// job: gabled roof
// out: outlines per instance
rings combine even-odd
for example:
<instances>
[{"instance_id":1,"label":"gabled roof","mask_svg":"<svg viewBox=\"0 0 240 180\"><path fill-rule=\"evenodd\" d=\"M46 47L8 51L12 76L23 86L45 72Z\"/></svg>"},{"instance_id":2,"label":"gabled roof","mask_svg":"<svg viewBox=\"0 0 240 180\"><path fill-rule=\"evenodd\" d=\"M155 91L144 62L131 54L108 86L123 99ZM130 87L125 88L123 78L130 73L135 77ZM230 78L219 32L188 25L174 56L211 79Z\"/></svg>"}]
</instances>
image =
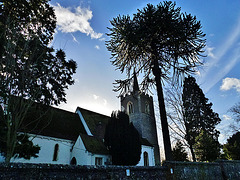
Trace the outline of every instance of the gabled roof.
<instances>
[{"instance_id":1,"label":"gabled roof","mask_svg":"<svg viewBox=\"0 0 240 180\"><path fill-rule=\"evenodd\" d=\"M140 139L141 145L142 145L154 147L147 139L143 138Z\"/></svg>"},{"instance_id":2,"label":"gabled roof","mask_svg":"<svg viewBox=\"0 0 240 180\"><path fill-rule=\"evenodd\" d=\"M87 151L88 151L95 154L102 154L106 155L110 153L109 152L103 142L103 141L98 138L84 134L80 134L80 136L82 140Z\"/></svg>"},{"instance_id":3,"label":"gabled roof","mask_svg":"<svg viewBox=\"0 0 240 180\"><path fill-rule=\"evenodd\" d=\"M104 115L91 111L78 107L77 110L79 110L81 113L88 127L93 135L94 136L100 139L104 139L104 135L106 126L110 118L109 116Z\"/></svg>"},{"instance_id":4,"label":"gabled roof","mask_svg":"<svg viewBox=\"0 0 240 180\"><path fill-rule=\"evenodd\" d=\"M34 134L52 137L70 140L76 140L78 137L80 133L86 134L86 132L84 128L78 115L78 114L59 109L54 107L37 104L34 104L29 110L25 119L24 120L23 125L21 131L22 131Z\"/></svg>"}]
</instances>

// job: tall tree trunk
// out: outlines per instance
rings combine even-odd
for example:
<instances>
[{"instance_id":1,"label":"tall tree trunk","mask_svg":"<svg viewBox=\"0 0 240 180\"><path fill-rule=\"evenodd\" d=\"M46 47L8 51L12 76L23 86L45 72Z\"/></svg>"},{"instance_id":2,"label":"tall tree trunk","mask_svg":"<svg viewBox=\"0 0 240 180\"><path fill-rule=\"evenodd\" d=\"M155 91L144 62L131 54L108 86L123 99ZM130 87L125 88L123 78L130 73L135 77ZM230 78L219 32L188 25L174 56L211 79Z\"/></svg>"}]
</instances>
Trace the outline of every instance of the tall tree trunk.
<instances>
[{"instance_id":1,"label":"tall tree trunk","mask_svg":"<svg viewBox=\"0 0 240 180\"><path fill-rule=\"evenodd\" d=\"M165 159L169 161L173 160L172 152L171 148L171 144L170 139L168 125L166 112L164 98L162 85L161 78L161 71L159 67L158 68L158 64L157 60L155 60L153 69L153 73L155 77L156 84L157 90L158 99L159 107L161 122L163 138L165 154Z\"/></svg>"},{"instance_id":2,"label":"tall tree trunk","mask_svg":"<svg viewBox=\"0 0 240 180\"><path fill-rule=\"evenodd\" d=\"M193 161L196 162L196 158L195 155L193 148L193 147L190 143L190 146L189 146L192 157Z\"/></svg>"}]
</instances>

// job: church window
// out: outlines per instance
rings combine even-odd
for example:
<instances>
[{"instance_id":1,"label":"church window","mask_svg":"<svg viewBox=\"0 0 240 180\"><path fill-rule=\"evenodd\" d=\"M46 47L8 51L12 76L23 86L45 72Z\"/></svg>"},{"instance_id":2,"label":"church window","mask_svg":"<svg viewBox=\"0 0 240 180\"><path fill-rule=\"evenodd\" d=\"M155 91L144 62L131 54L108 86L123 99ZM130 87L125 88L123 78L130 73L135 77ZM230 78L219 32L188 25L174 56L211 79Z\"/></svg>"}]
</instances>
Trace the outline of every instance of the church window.
<instances>
[{"instance_id":1,"label":"church window","mask_svg":"<svg viewBox=\"0 0 240 180\"><path fill-rule=\"evenodd\" d=\"M54 148L53 161L57 161L58 157L59 145L57 143Z\"/></svg>"},{"instance_id":2,"label":"church window","mask_svg":"<svg viewBox=\"0 0 240 180\"><path fill-rule=\"evenodd\" d=\"M76 165L77 163L77 162L75 157L73 157L70 163L72 165Z\"/></svg>"},{"instance_id":3,"label":"church window","mask_svg":"<svg viewBox=\"0 0 240 180\"><path fill-rule=\"evenodd\" d=\"M150 114L150 106L148 102L146 102L145 105L145 112L146 114Z\"/></svg>"},{"instance_id":4,"label":"church window","mask_svg":"<svg viewBox=\"0 0 240 180\"><path fill-rule=\"evenodd\" d=\"M143 155L144 155L144 166L149 166L149 160L148 153L145 151Z\"/></svg>"},{"instance_id":5,"label":"church window","mask_svg":"<svg viewBox=\"0 0 240 180\"><path fill-rule=\"evenodd\" d=\"M95 160L95 165L103 165L102 162L102 158L98 157L96 157Z\"/></svg>"},{"instance_id":6,"label":"church window","mask_svg":"<svg viewBox=\"0 0 240 180\"><path fill-rule=\"evenodd\" d=\"M134 112L133 109L133 103L132 102L128 102L127 107L127 112L128 114L132 114Z\"/></svg>"}]
</instances>

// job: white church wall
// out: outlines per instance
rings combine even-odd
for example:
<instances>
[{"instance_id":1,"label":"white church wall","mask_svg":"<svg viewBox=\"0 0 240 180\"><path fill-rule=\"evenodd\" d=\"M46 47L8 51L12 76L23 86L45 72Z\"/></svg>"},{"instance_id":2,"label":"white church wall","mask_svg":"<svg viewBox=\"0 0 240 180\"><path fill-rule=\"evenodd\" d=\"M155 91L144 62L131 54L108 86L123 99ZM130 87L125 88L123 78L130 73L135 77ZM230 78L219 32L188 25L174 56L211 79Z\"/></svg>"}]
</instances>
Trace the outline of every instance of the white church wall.
<instances>
[{"instance_id":1,"label":"white church wall","mask_svg":"<svg viewBox=\"0 0 240 180\"><path fill-rule=\"evenodd\" d=\"M76 164L79 165L90 165L89 162L91 161L89 155L88 151L86 149L80 136L79 136L76 142L73 147L71 155L71 159L75 157L77 162Z\"/></svg>"},{"instance_id":2,"label":"white church wall","mask_svg":"<svg viewBox=\"0 0 240 180\"><path fill-rule=\"evenodd\" d=\"M155 166L154 152L154 148L149 146L142 145L141 148L141 158L138 164L136 165L139 166L144 166L144 153L145 151L148 155L148 158L149 166Z\"/></svg>"},{"instance_id":3,"label":"white church wall","mask_svg":"<svg viewBox=\"0 0 240 180\"><path fill-rule=\"evenodd\" d=\"M74 157L76 158L77 164L78 165L96 165L96 158L98 158L97 160L98 162L102 161L102 164L100 165L105 165L107 161L108 162L111 161L110 155L106 155L94 154L87 151L82 140L80 136L79 136L72 150L71 159Z\"/></svg>"},{"instance_id":4,"label":"white church wall","mask_svg":"<svg viewBox=\"0 0 240 180\"><path fill-rule=\"evenodd\" d=\"M12 159L11 162L30 163L40 163L59 164L70 164L70 151L72 147L73 143L72 141L68 140L61 139L37 135L33 140L33 142L36 146L36 143L41 148L38 155L40 157L34 158L29 159L31 160L26 160L22 158L20 159ZM58 149L56 161L53 160L54 152L56 143L57 145L58 143Z\"/></svg>"}]
</instances>

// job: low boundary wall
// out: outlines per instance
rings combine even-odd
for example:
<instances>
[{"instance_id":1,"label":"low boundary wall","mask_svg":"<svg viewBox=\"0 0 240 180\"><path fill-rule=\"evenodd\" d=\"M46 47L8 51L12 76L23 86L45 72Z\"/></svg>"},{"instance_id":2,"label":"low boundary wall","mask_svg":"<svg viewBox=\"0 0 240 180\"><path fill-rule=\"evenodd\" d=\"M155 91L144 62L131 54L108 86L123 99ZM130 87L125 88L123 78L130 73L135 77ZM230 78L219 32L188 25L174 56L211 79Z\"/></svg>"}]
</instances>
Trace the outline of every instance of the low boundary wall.
<instances>
[{"instance_id":1,"label":"low boundary wall","mask_svg":"<svg viewBox=\"0 0 240 180\"><path fill-rule=\"evenodd\" d=\"M82 180L99 180L103 179L105 180L109 179L114 180L136 179L167 180L189 180L187 179L196 180L240 180L240 161L233 161L219 160L213 163L188 162L166 161L162 166L148 167L126 166L79 166L63 165L41 164L26 164L14 163L7 165L3 163L0 163L0 180L36 180L51 180L55 179L60 180L69 179L73 180L77 179Z\"/></svg>"}]
</instances>

